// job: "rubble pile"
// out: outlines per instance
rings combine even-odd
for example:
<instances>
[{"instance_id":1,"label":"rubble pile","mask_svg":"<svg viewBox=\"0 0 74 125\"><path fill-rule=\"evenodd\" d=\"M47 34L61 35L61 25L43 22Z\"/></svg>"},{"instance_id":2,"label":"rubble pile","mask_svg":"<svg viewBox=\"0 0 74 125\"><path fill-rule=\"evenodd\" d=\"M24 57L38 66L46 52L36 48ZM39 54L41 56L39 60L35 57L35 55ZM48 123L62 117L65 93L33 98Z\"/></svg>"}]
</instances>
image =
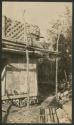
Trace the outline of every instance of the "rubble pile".
<instances>
[{"instance_id":1,"label":"rubble pile","mask_svg":"<svg viewBox=\"0 0 74 125\"><path fill-rule=\"evenodd\" d=\"M63 103L63 106L60 102L56 101L56 100L55 96L50 96L52 97L48 97L45 101L40 104L42 105L36 105L30 106L29 110L27 107L18 108L20 107L18 107L12 106L9 112L7 119L7 123L71 123L72 119L72 101L69 99L67 102ZM43 110L42 115L40 112L41 108Z\"/></svg>"}]
</instances>

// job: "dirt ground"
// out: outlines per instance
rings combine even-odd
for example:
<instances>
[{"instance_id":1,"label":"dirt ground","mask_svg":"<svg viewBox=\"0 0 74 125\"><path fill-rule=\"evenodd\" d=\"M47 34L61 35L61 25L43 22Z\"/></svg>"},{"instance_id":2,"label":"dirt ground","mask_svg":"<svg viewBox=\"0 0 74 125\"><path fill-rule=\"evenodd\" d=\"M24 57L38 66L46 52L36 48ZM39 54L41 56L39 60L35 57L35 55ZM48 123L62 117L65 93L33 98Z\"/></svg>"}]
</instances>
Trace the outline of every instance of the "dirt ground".
<instances>
[{"instance_id":1,"label":"dirt ground","mask_svg":"<svg viewBox=\"0 0 74 125\"><path fill-rule=\"evenodd\" d=\"M40 117L40 106L42 105L33 105L32 107L31 105L29 109L26 108L28 107L17 108L19 107L12 106L10 109L9 113L7 117L7 121L5 122L10 123L40 123L39 119L40 119L39 115ZM59 119L59 123L71 123L72 119L72 101L70 100L63 105L64 110L60 108L58 109L57 110L57 115ZM4 117L4 113L2 113L3 118ZM48 124L50 122L51 123L53 122L49 121Z\"/></svg>"}]
</instances>

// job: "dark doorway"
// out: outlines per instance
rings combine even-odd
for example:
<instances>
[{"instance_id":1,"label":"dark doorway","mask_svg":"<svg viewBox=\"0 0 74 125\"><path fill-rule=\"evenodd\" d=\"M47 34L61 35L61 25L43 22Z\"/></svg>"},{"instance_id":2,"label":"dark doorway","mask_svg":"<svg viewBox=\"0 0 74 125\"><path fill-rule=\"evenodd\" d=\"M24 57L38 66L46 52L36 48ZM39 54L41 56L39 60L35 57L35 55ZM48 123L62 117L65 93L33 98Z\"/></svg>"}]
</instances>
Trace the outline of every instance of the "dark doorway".
<instances>
[{"instance_id":1,"label":"dark doorway","mask_svg":"<svg viewBox=\"0 0 74 125\"><path fill-rule=\"evenodd\" d=\"M42 100L42 101L49 96L54 94L55 92L55 62L54 61L44 60L38 64L38 92L40 100Z\"/></svg>"}]
</instances>

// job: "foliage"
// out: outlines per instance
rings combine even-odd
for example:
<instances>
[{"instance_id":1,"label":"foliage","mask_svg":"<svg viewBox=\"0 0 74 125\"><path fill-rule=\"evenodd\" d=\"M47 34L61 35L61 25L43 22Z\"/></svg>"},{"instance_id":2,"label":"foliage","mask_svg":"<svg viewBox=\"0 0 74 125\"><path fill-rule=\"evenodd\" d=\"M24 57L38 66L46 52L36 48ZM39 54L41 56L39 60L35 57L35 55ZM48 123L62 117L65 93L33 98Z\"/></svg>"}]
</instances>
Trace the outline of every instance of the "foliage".
<instances>
[{"instance_id":1,"label":"foliage","mask_svg":"<svg viewBox=\"0 0 74 125\"><path fill-rule=\"evenodd\" d=\"M66 79L65 77L65 73L63 72L66 72L67 77L67 81L69 79L69 75L71 72L71 62L72 64L71 60L72 56L72 51L71 53L72 49L72 16L71 11L67 6L65 9L65 12L63 16L62 16L53 24L52 25L51 30L49 27L48 32L48 39L50 44L52 44L53 51L54 50L56 50L58 36L59 34L58 47L58 51L60 51L62 55L61 54L61 58L59 62L59 66L58 70L59 68L58 74L59 74L58 78L59 76L59 81L65 79Z\"/></svg>"}]
</instances>

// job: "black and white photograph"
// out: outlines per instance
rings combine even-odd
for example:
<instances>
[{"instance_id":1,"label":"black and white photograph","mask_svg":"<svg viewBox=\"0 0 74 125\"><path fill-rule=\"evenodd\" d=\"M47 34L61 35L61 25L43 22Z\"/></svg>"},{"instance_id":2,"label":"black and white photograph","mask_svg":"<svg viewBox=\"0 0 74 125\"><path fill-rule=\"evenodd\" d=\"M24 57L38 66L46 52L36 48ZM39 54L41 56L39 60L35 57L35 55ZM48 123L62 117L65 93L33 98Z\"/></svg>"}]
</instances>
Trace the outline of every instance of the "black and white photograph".
<instances>
[{"instance_id":1,"label":"black and white photograph","mask_svg":"<svg viewBox=\"0 0 74 125\"><path fill-rule=\"evenodd\" d=\"M2 112L2 123L51 123L58 123L56 124L65 123L72 123L72 2L17 2L3 1L2 4L2 60L1 83L1 90Z\"/></svg>"}]
</instances>

